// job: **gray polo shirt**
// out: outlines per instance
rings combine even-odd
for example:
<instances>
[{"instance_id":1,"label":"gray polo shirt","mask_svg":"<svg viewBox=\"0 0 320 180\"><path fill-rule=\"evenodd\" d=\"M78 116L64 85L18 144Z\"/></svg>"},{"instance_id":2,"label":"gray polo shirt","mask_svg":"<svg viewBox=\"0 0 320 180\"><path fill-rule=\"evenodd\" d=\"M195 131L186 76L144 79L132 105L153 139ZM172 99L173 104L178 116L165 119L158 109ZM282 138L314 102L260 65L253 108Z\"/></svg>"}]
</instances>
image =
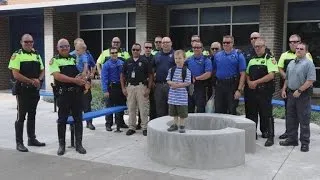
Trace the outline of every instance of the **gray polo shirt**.
<instances>
[{"instance_id":1,"label":"gray polo shirt","mask_svg":"<svg viewBox=\"0 0 320 180\"><path fill-rule=\"evenodd\" d=\"M308 60L305 56L304 58L293 60L290 62L287 68L286 73L286 79L288 83L288 88L292 90L296 90L300 88L307 80L310 80L315 81L316 79L316 72L315 67L312 61Z\"/></svg>"}]
</instances>

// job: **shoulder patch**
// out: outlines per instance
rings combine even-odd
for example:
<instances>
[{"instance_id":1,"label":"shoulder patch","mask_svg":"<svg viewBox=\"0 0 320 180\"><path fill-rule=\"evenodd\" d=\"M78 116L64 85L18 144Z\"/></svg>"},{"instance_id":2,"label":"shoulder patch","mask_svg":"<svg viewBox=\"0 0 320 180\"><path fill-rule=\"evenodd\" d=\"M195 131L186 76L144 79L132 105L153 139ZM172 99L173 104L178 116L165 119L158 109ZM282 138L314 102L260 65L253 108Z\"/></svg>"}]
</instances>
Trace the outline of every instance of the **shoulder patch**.
<instances>
[{"instance_id":1,"label":"shoulder patch","mask_svg":"<svg viewBox=\"0 0 320 180\"><path fill-rule=\"evenodd\" d=\"M10 60L14 60L16 57L16 53L13 53L10 59Z\"/></svg>"},{"instance_id":2,"label":"shoulder patch","mask_svg":"<svg viewBox=\"0 0 320 180\"><path fill-rule=\"evenodd\" d=\"M54 61L54 58L51 58L50 62L49 60L49 65L52 65Z\"/></svg>"}]
</instances>

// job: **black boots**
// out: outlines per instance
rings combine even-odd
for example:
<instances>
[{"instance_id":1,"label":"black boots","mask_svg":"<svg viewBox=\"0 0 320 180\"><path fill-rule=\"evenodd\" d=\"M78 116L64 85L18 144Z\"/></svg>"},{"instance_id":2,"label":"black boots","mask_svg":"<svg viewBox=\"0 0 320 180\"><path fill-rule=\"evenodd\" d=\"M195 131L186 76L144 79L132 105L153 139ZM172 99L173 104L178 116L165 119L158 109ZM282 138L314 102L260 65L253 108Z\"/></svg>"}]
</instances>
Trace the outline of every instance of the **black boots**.
<instances>
[{"instance_id":1,"label":"black boots","mask_svg":"<svg viewBox=\"0 0 320 180\"><path fill-rule=\"evenodd\" d=\"M78 122L75 122L75 133L76 147L76 151L80 153L81 154L86 154L86 150L83 148L82 143L83 130L83 126L82 121Z\"/></svg>"},{"instance_id":2,"label":"black boots","mask_svg":"<svg viewBox=\"0 0 320 180\"><path fill-rule=\"evenodd\" d=\"M92 120L91 120L87 121L86 129L87 128L89 128L91 130L95 130L95 126L92 124Z\"/></svg>"},{"instance_id":3,"label":"black boots","mask_svg":"<svg viewBox=\"0 0 320 180\"><path fill-rule=\"evenodd\" d=\"M28 152L28 149L24 146L23 141L23 132L24 122L22 121L23 122L19 121L16 121L15 124L16 140L16 149L21 152Z\"/></svg>"},{"instance_id":4,"label":"black boots","mask_svg":"<svg viewBox=\"0 0 320 180\"><path fill-rule=\"evenodd\" d=\"M64 155L65 151L65 138L66 128L66 124L62 123L58 123L57 127L58 131L59 149L58 147L57 155L62 156L60 155Z\"/></svg>"},{"instance_id":5,"label":"black boots","mask_svg":"<svg viewBox=\"0 0 320 180\"><path fill-rule=\"evenodd\" d=\"M267 141L265 142L265 146L268 147L273 145L274 143L274 120L272 116L270 119L269 117L268 126L268 130L269 132Z\"/></svg>"}]
</instances>

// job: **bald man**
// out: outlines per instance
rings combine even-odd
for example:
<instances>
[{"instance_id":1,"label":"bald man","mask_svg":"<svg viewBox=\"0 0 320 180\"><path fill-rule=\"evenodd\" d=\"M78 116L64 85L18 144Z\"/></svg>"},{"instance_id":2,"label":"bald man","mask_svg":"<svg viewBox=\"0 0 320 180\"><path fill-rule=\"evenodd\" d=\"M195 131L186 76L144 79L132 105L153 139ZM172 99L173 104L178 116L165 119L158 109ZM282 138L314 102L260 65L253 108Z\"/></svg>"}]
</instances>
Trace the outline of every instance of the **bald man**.
<instances>
[{"instance_id":1,"label":"bald man","mask_svg":"<svg viewBox=\"0 0 320 180\"><path fill-rule=\"evenodd\" d=\"M57 48L59 54L52 58L49 63L49 68L51 75L53 75L58 94L57 100L59 109L58 112L58 123L57 127L58 131L59 147L57 154L60 156L65 153L65 142L66 124L70 111L74 120L75 133L76 145L76 151L82 154L86 154L86 150L83 148L82 143L83 128L82 119L82 100L83 92L86 81L82 77L84 76L78 76L80 73L76 65L76 61L75 57L69 54L70 50L70 46L69 42L65 39L61 39L58 41Z\"/></svg>"},{"instance_id":2,"label":"bald man","mask_svg":"<svg viewBox=\"0 0 320 180\"><path fill-rule=\"evenodd\" d=\"M44 76L44 68L42 60L40 55L35 51L33 47L34 43L33 38L30 34L26 34L22 36L20 43L21 43L22 49L15 51L11 57L8 68L11 70L14 78L17 81L15 85L16 90L17 108L17 119L15 122L16 144L16 149L21 152L28 152L28 149L24 146L23 139L23 131L26 114L28 114L27 119L28 146L45 146L45 143L41 143L36 139L35 130L35 123L36 111L39 99L40 99L39 92Z\"/></svg>"}]
</instances>

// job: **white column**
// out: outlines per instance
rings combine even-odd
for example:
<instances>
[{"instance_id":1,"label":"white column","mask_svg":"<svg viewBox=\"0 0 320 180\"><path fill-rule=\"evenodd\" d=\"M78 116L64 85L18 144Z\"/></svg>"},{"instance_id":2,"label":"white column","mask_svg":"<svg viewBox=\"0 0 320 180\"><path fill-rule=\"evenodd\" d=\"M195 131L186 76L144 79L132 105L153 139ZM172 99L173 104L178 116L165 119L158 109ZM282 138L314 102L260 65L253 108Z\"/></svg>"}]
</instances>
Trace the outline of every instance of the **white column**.
<instances>
[{"instance_id":1,"label":"white column","mask_svg":"<svg viewBox=\"0 0 320 180\"><path fill-rule=\"evenodd\" d=\"M54 42L53 27L53 23L54 9L52 8L45 8L44 11L44 41L45 67L45 74L46 90L52 89L51 84L53 82L53 78L50 74L49 69L49 63L52 58L54 55Z\"/></svg>"}]
</instances>

